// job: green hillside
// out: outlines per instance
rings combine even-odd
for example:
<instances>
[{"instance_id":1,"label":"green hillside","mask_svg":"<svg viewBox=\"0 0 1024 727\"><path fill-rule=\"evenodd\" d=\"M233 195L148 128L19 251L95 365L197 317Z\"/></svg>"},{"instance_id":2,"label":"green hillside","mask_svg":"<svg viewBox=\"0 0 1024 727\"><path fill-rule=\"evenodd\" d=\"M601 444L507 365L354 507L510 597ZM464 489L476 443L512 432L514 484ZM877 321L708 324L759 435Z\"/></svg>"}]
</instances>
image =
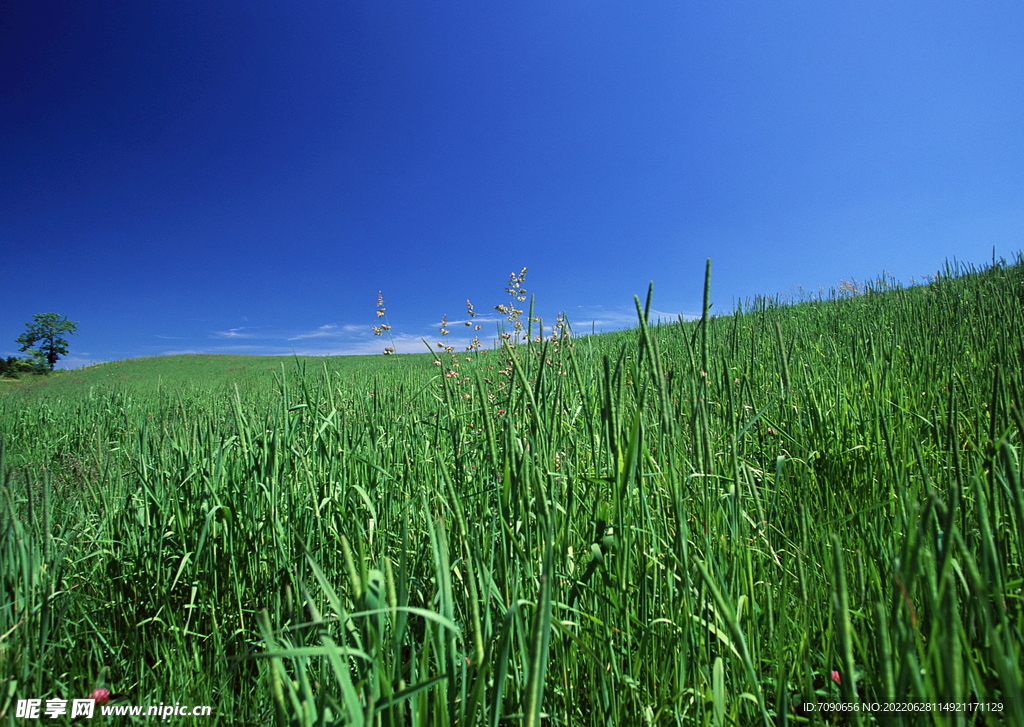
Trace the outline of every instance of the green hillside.
<instances>
[{"instance_id":1,"label":"green hillside","mask_svg":"<svg viewBox=\"0 0 1024 727\"><path fill-rule=\"evenodd\" d=\"M121 696L114 705L211 705L209 724L472 725L1023 724L1024 496L1019 467L1024 415L1024 259L983 269L948 269L927 285L903 287L881 281L795 304L756 298L731 315L655 326L643 324L630 331L583 338L562 337L483 353L307 359L235 356L182 356L121 361L0 388L0 580L0 718L13 720L17 699L84 698L100 685Z\"/></svg>"},{"instance_id":2,"label":"green hillside","mask_svg":"<svg viewBox=\"0 0 1024 727\"><path fill-rule=\"evenodd\" d=\"M219 354L189 354L120 360L38 377L29 376L5 382L12 385L0 391L20 389L25 396L31 390L32 395L43 394L47 396L74 396L76 391L99 387L108 389L117 387L149 392L162 387L202 389L212 391L235 385L247 386L261 380L272 381L275 374L300 368L319 372L324 369L344 376L371 377L380 371L379 356L363 356L309 357L305 356L262 356ZM415 358L419 361L406 365L422 369L431 362L426 354L415 356L399 356L403 359Z\"/></svg>"}]
</instances>

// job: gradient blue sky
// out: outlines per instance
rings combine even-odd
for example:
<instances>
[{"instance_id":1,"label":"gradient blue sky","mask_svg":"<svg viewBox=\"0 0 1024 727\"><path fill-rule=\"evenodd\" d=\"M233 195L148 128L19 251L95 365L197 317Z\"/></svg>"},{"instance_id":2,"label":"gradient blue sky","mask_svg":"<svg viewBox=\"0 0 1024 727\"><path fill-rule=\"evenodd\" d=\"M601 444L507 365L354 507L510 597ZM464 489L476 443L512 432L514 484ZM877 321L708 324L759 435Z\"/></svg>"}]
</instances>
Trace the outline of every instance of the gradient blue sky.
<instances>
[{"instance_id":1,"label":"gradient blue sky","mask_svg":"<svg viewBox=\"0 0 1024 727\"><path fill-rule=\"evenodd\" d=\"M737 300L888 274L905 283L937 270L948 257L979 264L1024 249L1024 7L1017 2L531 2L407 2L219 0L215 2L11 0L0 8L0 355L17 354L16 338L34 313L55 311L80 323L66 365L177 352L340 354L378 352L388 341L371 336L377 291L383 291L400 351L422 351L421 335L435 342L441 315L462 322L466 297L488 321L489 340L509 272L528 266L527 284L547 322L564 309L579 330L620 328L633 322L632 296L656 281L655 309L664 316L699 312L705 258L712 257L714 310L728 313Z\"/></svg>"}]
</instances>

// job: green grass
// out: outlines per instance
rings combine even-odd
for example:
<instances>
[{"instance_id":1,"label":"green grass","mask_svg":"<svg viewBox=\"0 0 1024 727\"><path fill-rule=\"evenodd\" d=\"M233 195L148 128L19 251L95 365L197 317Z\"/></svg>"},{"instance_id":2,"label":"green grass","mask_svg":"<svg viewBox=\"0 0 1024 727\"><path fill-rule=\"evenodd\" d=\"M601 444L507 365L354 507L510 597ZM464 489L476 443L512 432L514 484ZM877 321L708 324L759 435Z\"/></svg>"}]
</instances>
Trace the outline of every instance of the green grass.
<instances>
[{"instance_id":1,"label":"green grass","mask_svg":"<svg viewBox=\"0 0 1024 727\"><path fill-rule=\"evenodd\" d=\"M3 379L21 396L35 396L44 392L47 397L75 396L76 392L96 387L103 389L117 388L156 395L161 387L188 388L208 394L237 385L249 387L255 382L261 382L264 389L272 388L273 376L281 372L282 362L291 370L295 365L319 372L324 368L340 375L371 378L381 372L379 356L312 357L302 356L260 356L217 354L190 354L121 360L73 370L60 370L45 376L24 375L19 379ZM403 357L407 365L426 371L425 356Z\"/></svg>"},{"instance_id":2,"label":"green grass","mask_svg":"<svg viewBox=\"0 0 1024 727\"><path fill-rule=\"evenodd\" d=\"M648 326L640 299L638 329L601 336L547 341L469 356L405 356L304 359L194 356L127 361L6 385L0 394L0 579L0 715L12 722L17 698L82 698L102 684L131 704L212 704L215 724L497 725L1024 724L1022 645L1024 498L1020 474L1024 340L1024 263L978 269L948 269L929 285L904 288L880 280L856 293L791 304L759 298L728 317L706 315L700 321ZM804 709L806 702L999 703L1001 711L836 713Z\"/></svg>"}]
</instances>

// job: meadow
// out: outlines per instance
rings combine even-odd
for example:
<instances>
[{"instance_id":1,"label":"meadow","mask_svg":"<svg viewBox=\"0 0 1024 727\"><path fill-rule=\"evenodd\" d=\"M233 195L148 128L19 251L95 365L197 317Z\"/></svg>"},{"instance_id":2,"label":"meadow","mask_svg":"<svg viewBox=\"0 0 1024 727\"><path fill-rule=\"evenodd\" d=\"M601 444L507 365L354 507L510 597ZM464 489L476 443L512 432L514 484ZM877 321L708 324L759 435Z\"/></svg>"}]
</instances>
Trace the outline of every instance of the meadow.
<instances>
[{"instance_id":1,"label":"meadow","mask_svg":"<svg viewBox=\"0 0 1024 727\"><path fill-rule=\"evenodd\" d=\"M1024 258L980 268L949 265L926 284L905 286L883 279L796 302L757 297L728 315L709 315L710 262L700 321L648 322L651 298L637 299L638 327L628 331L577 338L566 325L537 339L533 321L509 304L508 340L497 350L322 359L194 356L116 362L36 380L3 383L0 399L0 719L14 725L18 698L83 698L105 686L123 703L212 705L213 717L176 719L199 724L360 725L1023 725L1024 498L1019 461L1024 420Z\"/></svg>"}]
</instances>

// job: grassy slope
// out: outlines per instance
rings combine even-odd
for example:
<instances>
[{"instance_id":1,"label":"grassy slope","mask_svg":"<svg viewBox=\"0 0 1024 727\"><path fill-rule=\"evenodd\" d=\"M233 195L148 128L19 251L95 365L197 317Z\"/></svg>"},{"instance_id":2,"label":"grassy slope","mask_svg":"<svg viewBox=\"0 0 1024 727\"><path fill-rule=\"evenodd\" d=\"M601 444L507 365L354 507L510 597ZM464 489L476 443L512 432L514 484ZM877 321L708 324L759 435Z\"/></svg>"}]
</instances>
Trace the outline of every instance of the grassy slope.
<instances>
[{"instance_id":1,"label":"grassy slope","mask_svg":"<svg viewBox=\"0 0 1024 727\"><path fill-rule=\"evenodd\" d=\"M231 355L227 354L192 354L129 359L95 365L42 377L26 376L17 380L7 380L8 391L18 391L23 395L44 395L49 397L76 396L75 392L95 387L111 388L118 387L151 391L161 386L192 387L213 391L236 385L248 386L255 377L272 380L273 374L302 367L319 373L325 367L330 371L345 375L370 377L379 371L379 356L316 357ZM396 357L419 362L410 366L430 365L430 358L424 354Z\"/></svg>"},{"instance_id":2,"label":"grassy slope","mask_svg":"<svg viewBox=\"0 0 1024 727\"><path fill-rule=\"evenodd\" d=\"M223 724L328 720L389 724L492 724L510 715L557 724L833 723L833 715L802 708L814 701L996 702L1002 711L841 716L840 723L1012 724L1024 721L1020 659L1024 509L1019 472L1024 269L1019 263L917 287L786 307L761 299L734 316L553 344L433 366L430 356L329 359L300 371L294 360L197 356L114 363L7 388L0 401L7 465L0 559L7 599L0 609L0 696L85 696L99 680L129 694L131 703L212 703Z\"/></svg>"}]
</instances>

